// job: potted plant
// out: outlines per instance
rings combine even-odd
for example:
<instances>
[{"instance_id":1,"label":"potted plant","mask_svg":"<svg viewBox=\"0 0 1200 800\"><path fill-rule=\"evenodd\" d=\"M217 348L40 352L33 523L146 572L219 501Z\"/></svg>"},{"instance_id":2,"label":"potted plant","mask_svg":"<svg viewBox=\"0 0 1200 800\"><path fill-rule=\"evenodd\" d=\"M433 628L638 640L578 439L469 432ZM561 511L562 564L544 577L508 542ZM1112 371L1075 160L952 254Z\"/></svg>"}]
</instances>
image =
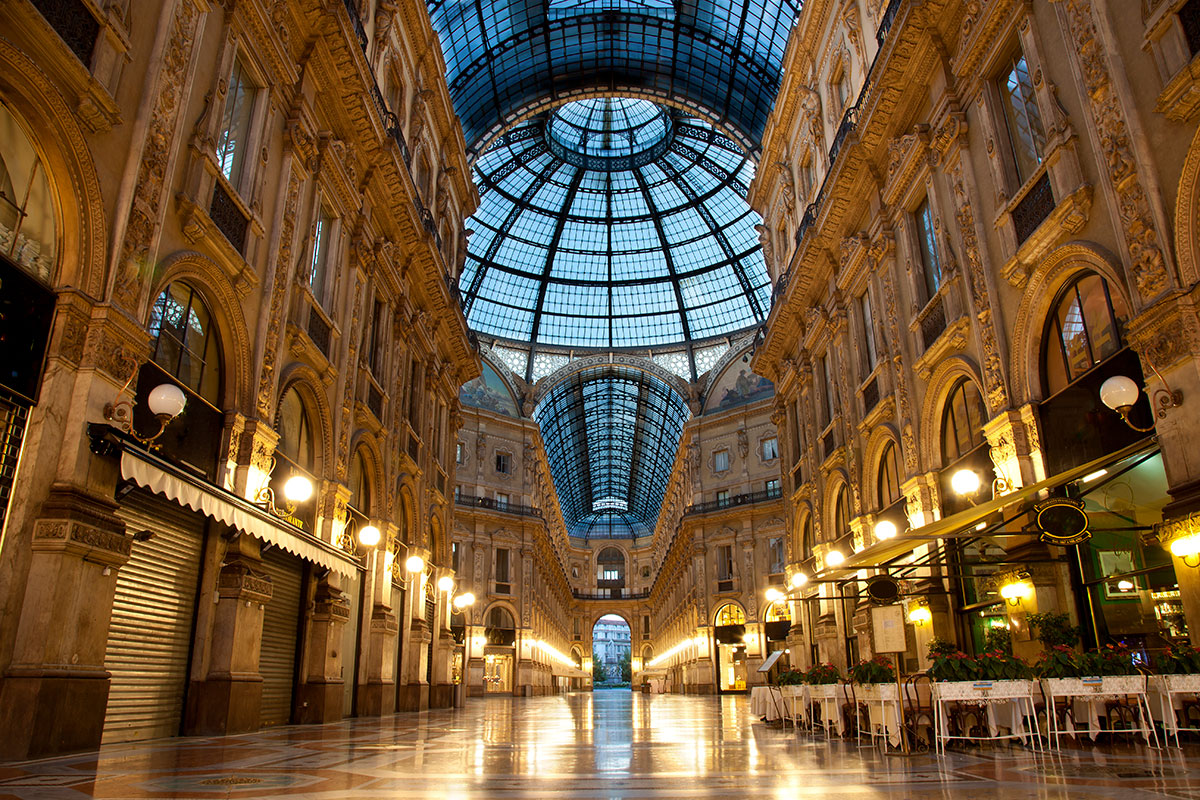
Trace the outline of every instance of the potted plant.
<instances>
[{"instance_id":1,"label":"potted plant","mask_svg":"<svg viewBox=\"0 0 1200 800\"><path fill-rule=\"evenodd\" d=\"M782 696L786 697L799 695L801 693L805 679L805 673L798 670L786 670L779 674L775 682L778 687L780 687Z\"/></svg>"},{"instance_id":2,"label":"potted plant","mask_svg":"<svg viewBox=\"0 0 1200 800\"><path fill-rule=\"evenodd\" d=\"M1155 657L1153 664L1156 682L1165 689L1174 692L1200 692L1200 649L1187 644L1176 643L1171 645L1165 652Z\"/></svg>"},{"instance_id":3,"label":"potted plant","mask_svg":"<svg viewBox=\"0 0 1200 800\"><path fill-rule=\"evenodd\" d=\"M858 686L856 693L857 698L869 700L894 699L897 694L895 682L896 678L895 668L886 656L877 653L872 659L859 661L847 671L847 677Z\"/></svg>"},{"instance_id":4,"label":"potted plant","mask_svg":"<svg viewBox=\"0 0 1200 800\"><path fill-rule=\"evenodd\" d=\"M935 654L932 647L929 656L932 663L928 673L935 684L935 690L941 699L976 700L986 697L1026 697L1032 693L1032 672L1025 662L1010 653L999 650L986 652L976 657L971 657L960 651L948 652L944 646L940 646Z\"/></svg>"},{"instance_id":5,"label":"potted plant","mask_svg":"<svg viewBox=\"0 0 1200 800\"><path fill-rule=\"evenodd\" d=\"M831 698L836 696L837 686L842 679L839 669L831 663L817 663L806 673L805 682L809 688L809 695L814 698Z\"/></svg>"}]
</instances>

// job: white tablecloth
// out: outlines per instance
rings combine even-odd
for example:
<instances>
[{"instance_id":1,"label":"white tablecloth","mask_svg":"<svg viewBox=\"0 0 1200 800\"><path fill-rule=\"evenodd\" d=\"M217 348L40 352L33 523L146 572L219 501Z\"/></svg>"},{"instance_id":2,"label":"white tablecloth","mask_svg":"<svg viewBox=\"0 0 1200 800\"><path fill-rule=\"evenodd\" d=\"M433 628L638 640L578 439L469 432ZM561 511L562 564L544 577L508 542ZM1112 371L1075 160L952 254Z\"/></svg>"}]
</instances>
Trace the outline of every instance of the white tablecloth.
<instances>
[{"instance_id":1,"label":"white tablecloth","mask_svg":"<svg viewBox=\"0 0 1200 800\"><path fill-rule=\"evenodd\" d=\"M776 687L768 686L753 686L751 690L750 700L752 716L772 721L780 719L783 705L779 691Z\"/></svg>"}]
</instances>

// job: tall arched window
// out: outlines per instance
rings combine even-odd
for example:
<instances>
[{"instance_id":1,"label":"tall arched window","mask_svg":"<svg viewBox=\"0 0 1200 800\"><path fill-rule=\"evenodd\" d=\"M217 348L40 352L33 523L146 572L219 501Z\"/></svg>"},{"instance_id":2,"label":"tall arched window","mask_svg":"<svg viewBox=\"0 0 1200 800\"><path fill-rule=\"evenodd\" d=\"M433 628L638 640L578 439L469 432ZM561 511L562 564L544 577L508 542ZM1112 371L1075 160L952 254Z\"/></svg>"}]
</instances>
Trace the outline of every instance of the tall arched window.
<instances>
[{"instance_id":1,"label":"tall arched window","mask_svg":"<svg viewBox=\"0 0 1200 800\"><path fill-rule=\"evenodd\" d=\"M410 505L405 492L399 492L395 504L395 516L393 521L397 527L397 540L406 544L411 543L409 517L410 519Z\"/></svg>"},{"instance_id":2,"label":"tall arched window","mask_svg":"<svg viewBox=\"0 0 1200 800\"><path fill-rule=\"evenodd\" d=\"M48 283L53 282L56 259L57 228L54 202L44 164L30 137L16 117L8 111L8 107L0 103L0 191L4 199L0 201L0 251L34 275Z\"/></svg>"},{"instance_id":3,"label":"tall arched window","mask_svg":"<svg viewBox=\"0 0 1200 800\"><path fill-rule=\"evenodd\" d=\"M153 361L187 388L217 408L220 404L221 382L222 374L219 353L219 340L211 315L201 298L191 286L181 282L173 282L156 299L151 311L149 331L154 338Z\"/></svg>"},{"instance_id":4,"label":"tall arched window","mask_svg":"<svg viewBox=\"0 0 1200 800\"><path fill-rule=\"evenodd\" d=\"M815 542L812 516L810 513L805 519L802 529L802 556L805 560L811 557Z\"/></svg>"},{"instance_id":5,"label":"tall arched window","mask_svg":"<svg viewBox=\"0 0 1200 800\"><path fill-rule=\"evenodd\" d=\"M301 470L312 476L315 471L315 451L312 428L309 415L296 388L292 387L285 391L280 400L277 428L280 437L276 449L276 454L293 467Z\"/></svg>"},{"instance_id":6,"label":"tall arched window","mask_svg":"<svg viewBox=\"0 0 1200 800\"><path fill-rule=\"evenodd\" d=\"M850 507L848 489L846 484L842 483L836 495L833 533L835 539L839 539L850 534Z\"/></svg>"},{"instance_id":7,"label":"tall arched window","mask_svg":"<svg viewBox=\"0 0 1200 800\"><path fill-rule=\"evenodd\" d=\"M368 518L371 514L371 494L370 471L361 448L355 452L351 465L349 487L352 493L350 505Z\"/></svg>"},{"instance_id":8,"label":"tall arched window","mask_svg":"<svg viewBox=\"0 0 1200 800\"><path fill-rule=\"evenodd\" d=\"M1053 395L1097 365L1120 351L1123 346L1121 329L1129 317L1129 310L1121 296L1111 291L1106 281L1096 273L1086 273L1067 286L1060 294L1049 318L1043 351L1043 368L1047 395Z\"/></svg>"},{"instance_id":9,"label":"tall arched window","mask_svg":"<svg viewBox=\"0 0 1200 800\"><path fill-rule=\"evenodd\" d=\"M885 447L879 463L877 483L877 489L880 509L887 508L900 499L900 494L895 442L888 442Z\"/></svg>"},{"instance_id":10,"label":"tall arched window","mask_svg":"<svg viewBox=\"0 0 1200 800\"><path fill-rule=\"evenodd\" d=\"M942 456L944 465L950 464L984 443L983 426L986 416L980 392L973 381L963 379L956 384L950 393L944 407L942 433Z\"/></svg>"}]
</instances>

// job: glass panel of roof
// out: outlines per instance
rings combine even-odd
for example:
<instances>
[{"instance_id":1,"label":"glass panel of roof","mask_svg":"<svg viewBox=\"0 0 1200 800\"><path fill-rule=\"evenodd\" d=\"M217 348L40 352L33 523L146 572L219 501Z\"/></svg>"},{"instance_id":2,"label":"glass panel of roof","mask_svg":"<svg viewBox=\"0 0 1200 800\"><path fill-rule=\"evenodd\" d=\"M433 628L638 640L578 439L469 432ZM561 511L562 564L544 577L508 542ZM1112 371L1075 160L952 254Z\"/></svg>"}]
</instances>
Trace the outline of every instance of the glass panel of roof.
<instances>
[{"instance_id":1,"label":"glass panel of roof","mask_svg":"<svg viewBox=\"0 0 1200 800\"><path fill-rule=\"evenodd\" d=\"M763 322L768 307L758 290L770 286L754 225L761 220L745 203L744 188L733 179L750 160L729 140L705 123L643 100L604 98L573 102L524 122L499 138L477 163L476 180L482 187L496 187L482 194L481 206L467 226L483 232L469 239L467 261L459 281L468 322L477 332L512 341L583 348L636 348L681 343L735 331ZM673 142L681 130L690 144L681 150ZM701 153L721 153L728 163L718 164ZM654 151L664 143L675 149Z\"/></svg>"}]
</instances>

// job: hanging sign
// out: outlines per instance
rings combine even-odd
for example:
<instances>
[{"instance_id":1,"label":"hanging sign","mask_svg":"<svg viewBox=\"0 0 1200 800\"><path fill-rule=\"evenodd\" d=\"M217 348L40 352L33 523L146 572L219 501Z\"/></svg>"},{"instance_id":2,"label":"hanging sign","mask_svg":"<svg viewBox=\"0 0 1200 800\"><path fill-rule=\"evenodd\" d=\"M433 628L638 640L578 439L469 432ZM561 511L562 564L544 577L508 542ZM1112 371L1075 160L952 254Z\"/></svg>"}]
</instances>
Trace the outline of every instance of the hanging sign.
<instances>
[{"instance_id":1,"label":"hanging sign","mask_svg":"<svg viewBox=\"0 0 1200 800\"><path fill-rule=\"evenodd\" d=\"M1082 501L1063 497L1047 499L1035 506L1037 528L1040 532L1038 539L1044 543L1061 546L1076 545L1087 541L1092 537L1088 527L1089 521Z\"/></svg>"}]
</instances>

